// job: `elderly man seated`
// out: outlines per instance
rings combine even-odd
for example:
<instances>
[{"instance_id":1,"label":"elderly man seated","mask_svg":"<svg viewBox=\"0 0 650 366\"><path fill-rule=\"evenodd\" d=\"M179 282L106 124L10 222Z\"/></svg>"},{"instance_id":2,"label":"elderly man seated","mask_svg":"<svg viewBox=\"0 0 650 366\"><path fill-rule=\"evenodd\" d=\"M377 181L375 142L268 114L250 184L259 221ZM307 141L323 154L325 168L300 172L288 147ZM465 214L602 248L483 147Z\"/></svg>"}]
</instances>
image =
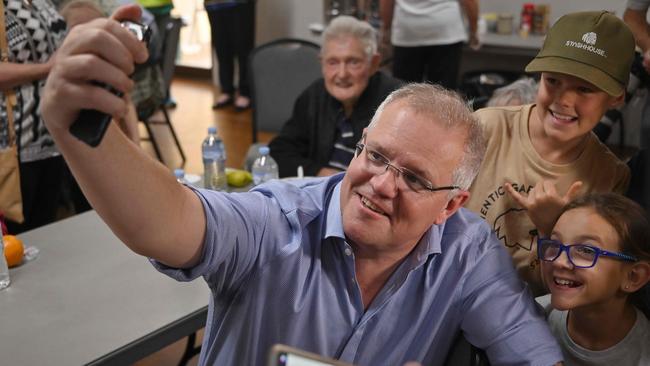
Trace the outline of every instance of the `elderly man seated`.
<instances>
[{"instance_id":1,"label":"elderly man seated","mask_svg":"<svg viewBox=\"0 0 650 366\"><path fill-rule=\"evenodd\" d=\"M377 51L377 44L375 31L369 24L348 16L341 16L334 19L324 32L321 56L323 78L316 81L305 90L296 100L291 118L287 121L279 135L270 143L271 155L278 162L280 177L295 176L298 166L302 166L306 175L326 176L345 170L353 156L355 145L361 137L362 131L368 124L376 108L390 92L399 87L399 81L378 71L380 57Z\"/></svg>"}]
</instances>

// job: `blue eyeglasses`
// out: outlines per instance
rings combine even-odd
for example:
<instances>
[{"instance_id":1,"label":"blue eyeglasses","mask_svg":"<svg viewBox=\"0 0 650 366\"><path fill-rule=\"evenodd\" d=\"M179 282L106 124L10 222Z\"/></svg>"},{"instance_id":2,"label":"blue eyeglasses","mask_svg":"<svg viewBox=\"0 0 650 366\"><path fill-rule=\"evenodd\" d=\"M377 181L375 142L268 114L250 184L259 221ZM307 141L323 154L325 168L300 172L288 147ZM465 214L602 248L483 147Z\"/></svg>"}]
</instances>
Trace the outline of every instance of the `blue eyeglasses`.
<instances>
[{"instance_id":1,"label":"blue eyeglasses","mask_svg":"<svg viewBox=\"0 0 650 366\"><path fill-rule=\"evenodd\" d=\"M559 241L546 238L541 238L537 240L538 248L538 258L543 261L552 262L556 260L565 251L570 263L577 268L590 268L595 265L599 257L608 257L629 262L635 262L639 259L629 255L621 253L607 251L591 245L583 244L577 244L565 245Z\"/></svg>"}]
</instances>

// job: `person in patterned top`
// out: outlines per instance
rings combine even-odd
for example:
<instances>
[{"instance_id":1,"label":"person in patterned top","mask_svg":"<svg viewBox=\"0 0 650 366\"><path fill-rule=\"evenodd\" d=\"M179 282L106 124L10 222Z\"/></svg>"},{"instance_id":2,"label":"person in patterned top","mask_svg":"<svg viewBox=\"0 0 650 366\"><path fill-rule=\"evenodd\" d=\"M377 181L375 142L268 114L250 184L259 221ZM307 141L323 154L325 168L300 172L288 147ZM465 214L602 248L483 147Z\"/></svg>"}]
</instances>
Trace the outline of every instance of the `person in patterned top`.
<instances>
[{"instance_id":1,"label":"person in patterned top","mask_svg":"<svg viewBox=\"0 0 650 366\"><path fill-rule=\"evenodd\" d=\"M54 220L60 196L62 176L65 168L64 162L42 120L38 107L45 80L52 66L56 49L66 35L66 24L50 0L3 0L9 58L0 62L0 89L4 90L11 89L15 90L17 102L13 110L20 165L21 185L25 222L21 224L8 221L9 232L17 233L46 224ZM8 135L6 97L4 93L0 93L0 143L6 142Z\"/></svg>"}]
</instances>

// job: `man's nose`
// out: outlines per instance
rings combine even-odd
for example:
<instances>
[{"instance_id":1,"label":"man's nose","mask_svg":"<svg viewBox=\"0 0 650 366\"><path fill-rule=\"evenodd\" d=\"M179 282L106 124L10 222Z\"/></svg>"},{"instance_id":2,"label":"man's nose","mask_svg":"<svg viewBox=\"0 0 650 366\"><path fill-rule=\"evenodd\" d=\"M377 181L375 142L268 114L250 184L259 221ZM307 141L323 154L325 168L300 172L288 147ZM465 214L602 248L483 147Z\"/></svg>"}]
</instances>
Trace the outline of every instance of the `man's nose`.
<instances>
[{"instance_id":1,"label":"man's nose","mask_svg":"<svg viewBox=\"0 0 650 366\"><path fill-rule=\"evenodd\" d=\"M370 182L375 192L384 197L391 198L395 197L397 193L398 187L399 172L395 171L393 172L391 168L387 166L386 169L382 173L374 175L371 179Z\"/></svg>"},{"instance_id":2,"label":"man's nose","mask_svg":"<svg viewBox=\"0 0 650 366\"><path fill-rule=\"evenodd\" d=\"M340 78L341 77L345 77L349 74L347 64L346 62L340 62L338 68L337 72Z\"/></svg>"}]
</instances>

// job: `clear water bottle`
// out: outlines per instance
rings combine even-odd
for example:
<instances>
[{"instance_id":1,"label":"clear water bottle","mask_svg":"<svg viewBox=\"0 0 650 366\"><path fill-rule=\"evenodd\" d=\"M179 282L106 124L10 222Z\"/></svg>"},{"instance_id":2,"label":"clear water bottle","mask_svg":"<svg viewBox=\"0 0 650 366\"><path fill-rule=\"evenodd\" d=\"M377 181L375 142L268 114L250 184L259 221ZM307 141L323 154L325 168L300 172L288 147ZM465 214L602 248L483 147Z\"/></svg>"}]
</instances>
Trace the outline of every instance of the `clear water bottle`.
<instances>
[{"instance_id":1,"label":"clear water bottle","mask_svg":"<svg viewBox=\"0 0 650 366\"><path fill-rule=\"evenodd\" d=\"M226 153L224 143L217 133L216 127L212 126L208 128L208 135L204 140L202 144L202 156L204 168L204 180L205 188L216 190L225 190L227 187L227 181L225 169Z\"/></svg>"},{"instance_id":2,"label":"clear water bottle","mask_svg":"<svg viewBox=\"0 0 650 366\"><path fill-rule=\"evenodd\" d=\"M254 162L252 168L253 183L257 185L268 181L272 179L278 179L279 175L278 170L278 166L274 159L269 155L270 150L268 146L260 146L258 152L259 150L259 156Z\"/></svg>"},{"instance_id":3,"label":"clear water bottle","mask_svg":"<svg viewBox=\"0 0 650 366\"><path fill-rule=\"evenodd\" d=\"M188 184L187 180L185 178L185 174L184 170L179 168L174 170L174 175L177 181L178 182L182 184Z\"/></svg>"},{"instance_id":4,"label":"clear water bottle","mask_svg":"<svg viewBox=\"0 0 650 366\"><path fill-rule=\"evenodd\" d=\"M10 284L9 270L4 253L4 243L0 232L0 290L7 288Z\"/></svg>"}]
</instances>

